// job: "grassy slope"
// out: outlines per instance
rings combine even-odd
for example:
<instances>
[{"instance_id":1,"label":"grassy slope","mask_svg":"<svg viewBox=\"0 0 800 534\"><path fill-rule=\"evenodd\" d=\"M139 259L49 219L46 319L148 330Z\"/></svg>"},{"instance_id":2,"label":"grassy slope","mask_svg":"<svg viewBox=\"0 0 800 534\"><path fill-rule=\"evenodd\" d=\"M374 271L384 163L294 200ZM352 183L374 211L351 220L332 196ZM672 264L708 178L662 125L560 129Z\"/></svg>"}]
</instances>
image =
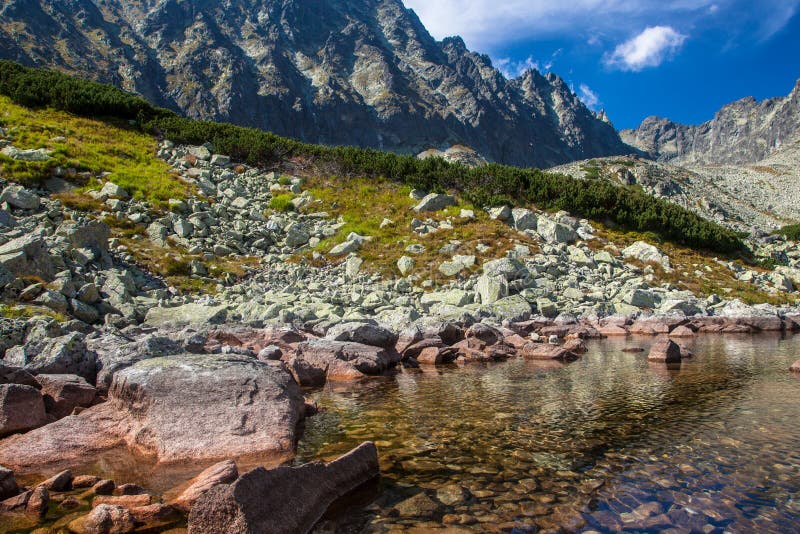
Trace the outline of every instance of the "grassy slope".
<instances>
[{"instance_id":1,"label":"grassy slope","mask_svg":"<svg viewBox=\"0 0 800 534\"><path fill-rule=\"evenodd\" d=\"M186 291L215 292L217 282L229 274L237 278L245 276L247 267L257 263L251 258L216 259L204 262L211 275L207 280L189 277L189 262L203 259L198 255L191 255L184 249L175 245L167 248L157 246L147 239L145 227L104 214L104 204L88 195L88 191L102 187L97 177L109 172L108 179L128 190L135 198L150 202L154 211L163 210L169 198L182 199L196 194L196 188L180 180L168 163L156 157L157 140L120 121L104 121L89 119L50 109L30 109L14 104L6 97L0 96L0 125L10 134L14 146L21 149L47 148L55 151L52 160L43 163L16 161L0 154L0 174L7 180L34 187L40 186L57 166L67 169L64 178L74 186L73 191L51 195L68 207L90 213L108 223L112 230L112 236L118 238L138 263L157 275L163 276L172 285Z\"/></svg>"},{"instance_id":2,"label":"grassy slope","mask_svg":"<svg viewBox=\"0 0 800 534\"><path fill-rule=\"evenodd\" d=\"M365 260L364 269L387 275L397 274L396 263L410 243L424 243L428 252L414 257L417 265L413 273L441 284L447 280L436 269L448 257L438 254L439 248L454 239L463 242L457 254L474 254L483 259L499 257L516 244L527 244L535 254L539 246L500 222L491 220L484 212L465 202L444 212L421 216L410 211L415 202L408 197L410 188L382 178L350 177L344 178L319 171L311 164L305 174L307 187L321 202L312 204L314 211L327 211L333 216L341 216L346 224L337 236L320 244L317 250L325 252L352 231L374 237L359 253ZM11 103L6 97L0 97L0 126L10 130L17 148L53 148L57 163L96 174L110 172L110 179L152 203L155 209L169 198L183 198L196 193L171 172L170 166L155 156L157 139L131 129L126 123L93 120L50 109L30 109ZM187 292L210 292L228 274L239 278L258 263L254 258L233 258L204 261L213 274L209 279L192 278L187 274L190 260L203 260L176 246L162 249L149 241L143 226L106 217L114 233L142 266L166 278L168 282ZM786 296L754 291L752 286L736 281L728 270L717 265L711 255L668 243L659 243L669 254L677 267L672 275L656 270L656 278L703 295L714 293L753 302L786 302ZM87 190L100 185L90 178L75 175L71 178L80 185L73 193L59 196L72 206L101 217L102 204L87 195ZM0 163L5 179L31 184L47 176L38 169L12 164L5 157ZM595 222L602 240L590 243L593 248L601 248L606 241L622 247L637 238L653 242L652 236L611 230ZM423 236L412 234L409 224L415 218L451 219L455 228ZM476 220L461 220L458 215L462 208L475 209ZM477 244L489 245L492 249L483 255L476 252ZM381 230L380 225L385 217L396 223ZM64 137L65 141L53 141L53 137ZM705 273L699 278L694 271Z\"/></svg>"}]
</instances>

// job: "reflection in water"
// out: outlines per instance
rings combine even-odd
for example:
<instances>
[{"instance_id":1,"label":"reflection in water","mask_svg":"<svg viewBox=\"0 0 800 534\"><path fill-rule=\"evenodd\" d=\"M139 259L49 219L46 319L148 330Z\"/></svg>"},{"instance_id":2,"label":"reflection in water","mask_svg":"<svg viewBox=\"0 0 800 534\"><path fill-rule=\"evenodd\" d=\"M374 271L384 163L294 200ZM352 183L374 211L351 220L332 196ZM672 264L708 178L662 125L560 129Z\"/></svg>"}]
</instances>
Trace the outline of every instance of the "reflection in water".
<instances>
[{"instance_id":1,"label":"reflection in water","mask_svg":"<svg viewBox=\"0 0 800 534\"><path fill-rule=\"evenodd\" d=\"M476 531L533 531L537 529L658 531L674 526L686 532L791 532L800 516L800 461L798 419L800 412L800 381L785 371L800 351L800 338L707 336L687 343L696 356L676 369L649 365L644 354L622 353L626 340L609 340L590 345L590 352L580 361L567 366L514 361L496 365L430 370L408 370L394 378L371 381L355 388L323 390L314 396L324 411L308 421L297 461L335 457L364 440L376 441L381 452L383 479L380 490L362 505L331 517L317 529L321 532L387 531L415 527L430 530L447 526ZM650 339L637 339L628 343L648 347Z\"/></svg>"}]
</instances>

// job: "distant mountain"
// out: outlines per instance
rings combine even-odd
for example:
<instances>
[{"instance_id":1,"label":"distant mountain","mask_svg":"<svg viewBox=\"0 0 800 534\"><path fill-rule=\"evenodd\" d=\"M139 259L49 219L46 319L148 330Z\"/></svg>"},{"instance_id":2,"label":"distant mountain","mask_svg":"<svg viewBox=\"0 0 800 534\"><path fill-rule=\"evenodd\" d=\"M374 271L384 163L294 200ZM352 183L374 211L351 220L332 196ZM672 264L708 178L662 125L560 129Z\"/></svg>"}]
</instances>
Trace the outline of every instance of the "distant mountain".
<instances>
[{"instance_id":1,"label":"distant mountain","mask_svg":"<svg viewBox=\"0 0 800 534\"><path fill-rule=\"evenodd\" d=\"M254 126L310 142L366 146L410 153L465 144L488 159L509 164L546 167L573 160L630 153L611 124L585 107L561 77L531 70L514 80L506 80L486 56L469 51L459 37L435 42L414 13L397 0L171 0L5 0L0 8L0 56L29 65L50 67L115 84L189 116Z\"/></svg>"},{"instance_id":2,"label":"distant mountain","mask_svg":"<svg viewBox=\"0 0 800 534\"><path fill-rule=\"evenodd\" d=\"M625 130L621 132L622 139L630 145L640 149L654 159L679 164L740 164L757 162L766 158L785 146L796 143L800 138L800 79L788 96L758 101L750 97L726 105L709 121L698 126L689 126L675 123L667 119L648 117L636 130Z\"/></svg>"}]
</instances>

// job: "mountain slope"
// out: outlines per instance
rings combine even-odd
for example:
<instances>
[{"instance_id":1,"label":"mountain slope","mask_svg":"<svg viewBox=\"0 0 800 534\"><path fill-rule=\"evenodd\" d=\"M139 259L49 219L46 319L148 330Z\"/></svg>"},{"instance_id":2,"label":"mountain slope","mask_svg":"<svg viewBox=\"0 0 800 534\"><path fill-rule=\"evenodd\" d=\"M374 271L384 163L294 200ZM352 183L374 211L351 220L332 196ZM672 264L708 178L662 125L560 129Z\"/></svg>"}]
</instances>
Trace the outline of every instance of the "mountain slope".
<instances>
[{"instance_id":1,"label":"mountain slope","mask_svg":"<svg viewBox=\"0 0 800 534\"><path fill-rule=\"evenodd\" d=\"M754 163L766 158L782 147L790 145L800 139L800 79L788 96L757 101L751 96L724 106L711 121L695 126L682 125L657 117L648 117L636 130L623 130L620 135L625 142L640 149L656 159L679 164L733 164Z\"/></svg>"},{"instance_id":2,"label":"mountain slope","mask_svg":"<svg viewBox=\"0 0 800 534\"><path fill-rule=\"evenodd\" d=\"M506 80L485 56L468 51L459 37L436 43L413 12L397 0L267 0L215 2L204 0L149 0L134 3L117 0L9 0L0 9L0 56L29 65L52 67L111 83L138 93L154 103L182 112L191 117L225 121L262 128L309 142L357 145L411 153L458 144L469 146L493 161L518 165L548 166L578 159L631 152L612 127L584 106L559 76L529 71L516 80Z\"/></svg>"}]
</instances>

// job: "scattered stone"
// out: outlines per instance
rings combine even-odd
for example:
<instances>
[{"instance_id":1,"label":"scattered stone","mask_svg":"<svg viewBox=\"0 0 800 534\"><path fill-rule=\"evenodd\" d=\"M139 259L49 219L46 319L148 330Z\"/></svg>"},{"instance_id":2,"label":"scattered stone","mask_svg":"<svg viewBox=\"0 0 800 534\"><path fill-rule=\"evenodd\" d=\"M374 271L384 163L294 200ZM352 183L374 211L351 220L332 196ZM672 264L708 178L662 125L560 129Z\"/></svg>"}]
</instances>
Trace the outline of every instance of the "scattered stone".
<instances>
[{"instance_id":1,"label":"scattered stone","mask_svg":"<svg viewBox=\"0 0 800 534\"><path fill-rule=\"evenodd\" d=\"M100 478L96 476L90 475L79 475L73 478L72 485L73 489L78 489L91 488L100 482Z\"/></svg>"},{"instance_id":2,"label":"scattered stone","mask_svg":"<svg viewBox=\"0 0 800 534\"><path fill-rule=\"evenodd\" d=\"M0 385L5 384L17 384L29 386L39 389L41 388L40 384L32 374L24 369L18 367L6 365L0 360Z\"/></svg>"},{"instance_id":3,"label":"scattered stone","mask_svg":"<svg viewBox=\"0 0 800 534\"><path fill-rule=\"evenodd\" d=\"M498 207L495 207L488 210L489 215L491 219L498 220L502 222L506 222L511 220L512 214L512 209L508 206L502 206Z\"/></svg>"},{"instance_id":4,"label":"scattered stone","mask_svg":"<svg viewBox=\"0 0 800 534\"><path fill-rule=\"evenodd\" d=\"M301 343L297 348L297 355L289 360L289 366L297 381L304 386L310 386L321 385L326 380L351 380L361 378L367 375L378 375L398 363L399 357L393 350L357 343L336 341L328 339L319 339Z\"/></svg>"},{"instance_id":5,"label":"scattered stone","mask_svg":"<svg viewBox=\"0 0 800 534\"><path fill-rule=\"evenodd\" d=\"M492 304L503 298L507 297L509 292L508 285L504 277L483 275L478 280L476 286L476 292L482 304Z\"/></svg>"},{"instance_id":6,"label":"scattered stone","mask_svg":"<svg viewBox=\"0 0 800 534\"><path fill-rule=\"evenodd\" d=\"M100 191L100 194L106 197L112 197L117 198L121 200L126 200L130 198L129 194L126 190L114 183L109 181L105 183L103 187Z\"/></svg>"},{"instance_id":7,"label":"scattered stone","mask_svg":"<svg viewBox=\"0 0 800 534\"><path fill-rule=\"evenodd\" d=\"M395 505L394 509L396 510L400 517L415 517L430 518L435 515L439 508L439 504L429 497L426 493L422 492L415 495Z\"/></svg>"},{"instance_id":8,"label":"scattered stone","mask_svg":"<svg viewBox=\"0 0 800 534\"><path fill-rule=\"evenodd\" d=\"M363 241L359 240L348 240L344 242L335 246L329 251L329 255L334 256L342 256L356 252L361 248Z\"/></svg>"},{"instance_id":9,"label":"scattered stone","mask_svg":"<svg viewBox=\"0 0 800 534\"><path fill-rule=\"evenodd\" d=\"M415 260L408 256L403 256L398 260L397 265L398 269L403 276L407 275L414 269L415 265Z\"/></svg>"},{"instance_id":10,"label":"scattered stone","mask_svg":"<svg viewBox=\"0 0 800 534\"><path fill-rule=\"evenodd\" d=\"M694 331L686 326L682 325L676 328L669 333L669 337L680 338L694 337L696 335Z\"/></svg>"},{"instance_id":11,"label":"scattered stone","mask_svg":"<svg viewBox=\"0 0 800 534\"><path fill-rule=\"evenodd\" d=\"M529 230L533 231L537 230L538 222L538 216L530 210L525 208L514 208L512 211L512 217L514 228L521 231Z\"/></svg>"},{"instance_id":12,"label":"scattered stone","mask_svg":"<svg viewBox=\"0 0 800 534\"><path fill-rule=\"evenodd\" d=\"M660 252L658 248L645 242L637 241L622 251L624 258L632 258L645 263L655 263L661 265L668 273L671 269L669 257Z\"/></svg>"},{"instance_id":13,"label":"scattered stone","mask_svg":"<svg viewBox=\"0 0 800 534\"><path fill-rule=\"evenodd\" d=\"M128 509L140 506L149 506L152 502L152 496L148 494L137 494L135 495L124 495L98 496L93 499L92 503L95 507L103 504L115 506L122 506Z\"/></svg>"},{"instance_id":14,"label":"scattered stone","mask_svg":"<svg viewBox=\"0 0 800 534\"><path fill-rule=\"evenodd\" d=\"M77 375L93 383L97 372L97 359L95 354L87 349L83 334L75 332L67 335L44 340L40 345L36 343L17 347L7 352L5 361L14 365L21 366L34 374L70 374Z\"/></svg>"},{"instance_id":15,"label":"scattered stone","mask_svg":"<svg viewBox=\"0 0 800 534\"><path fill-rule=\"evenodd\" d=\"M35 488L31 491L26 504L25 513L30 516L34 517L43 518L47 514L49 502L49 492L44 486L40 485Z\"/></svg>"},{"instance_id":16,"label":"scattered stone","mask_svg":"<svg viewBox=\"0 0 800 534\"><path fill-rule=\"evenodd\" d=\"M149 325L161 328L178 328L190 326L194 326L199 327L209 325L215 325L224 323L228 314L227 306L223 305L207 305L192 303L172 308L153 307L147 313L145 319L145 323Z\"/></svg>"},{"instance_id":17,"label":"scattered stone","mask_svg":"<svg viewBox=\"0 0 800 534\"><path fill-rule=\"evenodd\" d=\"M69 491L72 487L73 475L70 470L66 470L57 474L43 482L40 484L50 491L61 492Z\"/></svg>"},{"instance_id":18,"label":"scattered stone","mask_svg":"<svg viewBox=\"0 0 800 534\"><path fill-rule=\"evenodd\" d=\"M455 198L449 195L432 193L422 198L418 205L413 208L415 212L432 212L439 211L448 207L456 204Z\"/></svg>"},{"instance_id":19,"label":"scattered stone","mask_svg":"<svg viewBox=\"0 0 800 534\"><path fill-rule=\"evenodd\" d=\"M0 204L6 202L12 207L23 210L35 210L39 208L40 204L40 200L38 196L21 186L8 186L0 194Z\"/></svg>"},{"instance_id":20,"label":"scattered stone","mask_svg":"<svg viewBox=\"0 0 800 534\"><path fill-rule=\"evenodd\" d=\"M74 530L88 534L126 534L134 532L136 527L132 514L129 510L119 505L99 504L84 518L77 520L71 524L71 527L75 526Z\"/></svg>"},{"instance_id":21,"label":"scattered stone","mask_svg":"<svg viewBox=\"0 0 800 534\"><path fill-rule=\"evenodd\" d=\"M572 242L578 239L578 235L572 228L543 216L538 218L537 232L545 242L555 244Z\"/></svg>"}]
</instances>

